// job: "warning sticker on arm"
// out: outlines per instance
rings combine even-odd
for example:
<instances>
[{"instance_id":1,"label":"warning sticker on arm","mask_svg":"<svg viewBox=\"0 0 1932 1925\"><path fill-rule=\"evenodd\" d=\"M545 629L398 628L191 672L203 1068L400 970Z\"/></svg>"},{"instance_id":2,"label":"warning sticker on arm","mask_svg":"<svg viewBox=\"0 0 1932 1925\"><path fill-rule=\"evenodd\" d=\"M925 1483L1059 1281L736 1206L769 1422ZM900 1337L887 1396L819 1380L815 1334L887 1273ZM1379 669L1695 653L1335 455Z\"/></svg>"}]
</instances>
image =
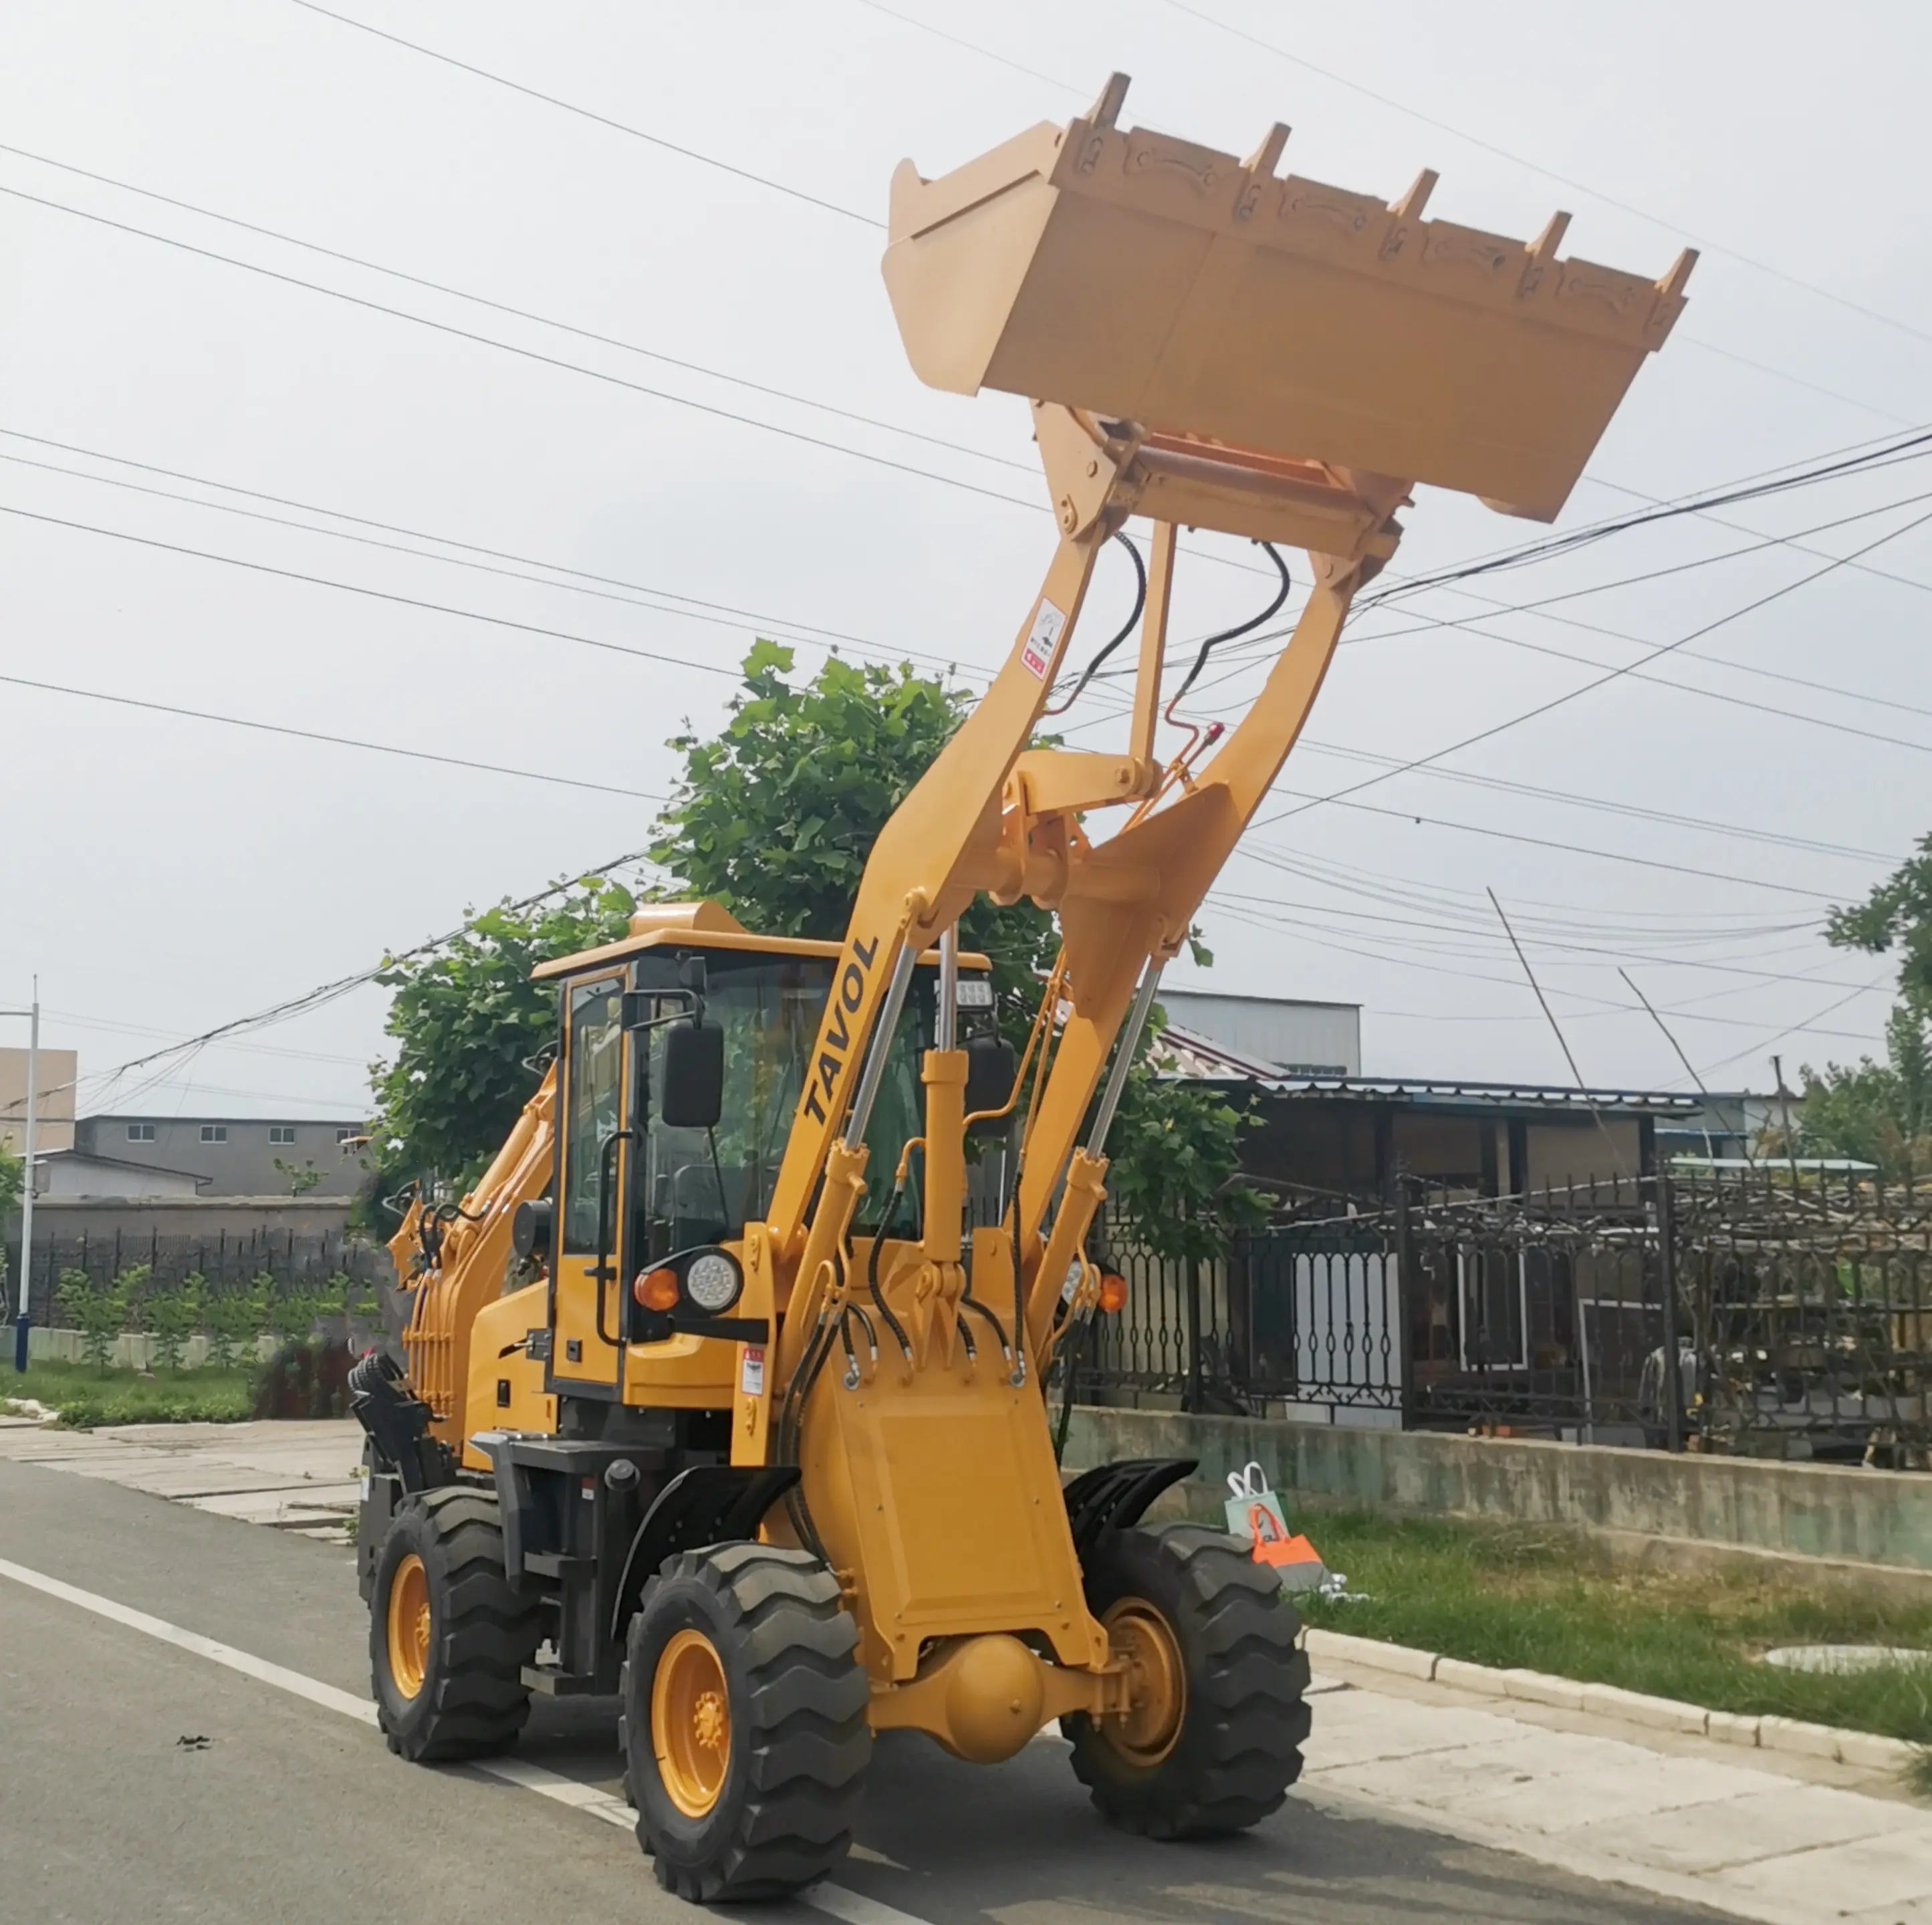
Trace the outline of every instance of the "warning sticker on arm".
<instances>
[{"instance_id":1,"label":"warning sticker on arm","mask_svg":"<svg viewBox=\"0 0 1932 1925\"><path fill-rule=\"evenodd\" d=\"M1044 679L1066 619L1065 613L1049 601L1042 598L1021 652L1022 664L1037 679Z\"/></svg>"}]
</instances>

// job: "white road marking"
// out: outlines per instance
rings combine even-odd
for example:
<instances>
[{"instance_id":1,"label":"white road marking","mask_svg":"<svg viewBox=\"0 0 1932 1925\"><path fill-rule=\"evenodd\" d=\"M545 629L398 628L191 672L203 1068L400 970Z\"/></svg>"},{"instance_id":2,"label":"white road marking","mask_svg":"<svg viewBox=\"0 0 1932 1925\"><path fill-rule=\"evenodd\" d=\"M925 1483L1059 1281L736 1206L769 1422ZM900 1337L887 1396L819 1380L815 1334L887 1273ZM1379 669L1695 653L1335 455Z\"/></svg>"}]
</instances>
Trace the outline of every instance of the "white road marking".
<instances>
[{"instance_id":1,"label":"white road marking","mask_svg":"<svg viewBox=\"0 0 1932 1925\"><path fill-rule=\"evenodd\" d=\"M370 1701L249 1654L44 1574L0 1559L0 1575L53 1597L370 1726L376 1723L376 1707Z\"/></svg>"},{"instance_id":2,"label":"white road marking","mask_svg":"<svg viewBox=\"0 0 1932 1925\"><path fill-rule=\"evenodd\" d=\"M373 1702L37 1571L0 1559L1 1576L369 1726L376 1725L376 1711ZM592 1787L520 1759L476 1760L470 1768L513 1786L578 1810L628 1831L634 1829L634 1814L620 1801ZM800 1900L850 1925L927 1925L914 1915L826 1880L800 1891Z\"/></svg>"}]
</instances>

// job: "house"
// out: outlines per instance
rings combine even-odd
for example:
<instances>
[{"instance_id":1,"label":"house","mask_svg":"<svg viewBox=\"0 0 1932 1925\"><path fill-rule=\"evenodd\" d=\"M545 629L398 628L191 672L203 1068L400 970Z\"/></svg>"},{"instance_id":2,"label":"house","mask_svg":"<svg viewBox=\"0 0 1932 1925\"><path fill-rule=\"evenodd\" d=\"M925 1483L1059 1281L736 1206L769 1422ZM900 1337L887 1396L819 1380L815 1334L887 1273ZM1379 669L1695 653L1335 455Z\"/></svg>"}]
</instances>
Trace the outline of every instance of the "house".
<instances>
[{"instance_id":1,"label":"house","mask_svg":"<svg viewBox=\"0 0 1932 1925\"><path fill-rule=\"evenodd\" d=\"M1783 1137L1788 1123L1794 1127L1802 1112L1802 1098L1787 1091L1783 1094L1738 1092L1703 1092L1690 1111L1658 1128L1659 1153L1666 1159L1688 1155L1719 1160L1756 1158L1767 1132Z\"/></svg>"},{"instance_id":2,"label":"house","mask_svg":"<svg viewBox=\"0 0 1932 1925\"><path fill-rule=\"evenodd\" d=\"M1360 1008L1358 1005L1164 988L1158 997L1171 1024L1280 1073L1346 1077L1360 1074Z\"/></svg>"},{"instance_id":3,"label":"house","mask_svg":"<svg viewBox=\"0 0 1932 1925\"><path fill-rule=\"evenodd\" d=\"M167 1169L157 1165L95 1155L72 1147L37 1154L36 1199L148 1201L167 1198L192 1198L200 1195L206 1180L190 1172Z\"/></svg>"},{"instance_id":4,"label":"house","mask_svg":"<svg viewBox=\"0 0 1932 1925\"><path fill-rule=\"evenodd\" d=\"M363 1120L188 1117L116 1114L83 1117L74 1128L74 1146L96 1161L188 1173L200 1180L202 1195L212 1198L286 1197L295 1192L317 1200L352 1197L367 1175L360 1149L368 1126Z\"/></svg>"},{"instance_id":5,"label":"house","mask_svg":"<svg viewBox=\"0 0 1932 1925\"><path fill-rule=\"evenodd\" d=\"M1164 1033L1156 1060L1168 1073L1218 1086L1260 1121L1242 1140L1244 1171L1284 1196L1381 1202L1391 1197L1399 1177L1449 1195L1499 1196L1629 1181L1655 1170L1660 1135L1688 1132L1700 1102L1695 1096L1513 1083L1285 1073L1174 1021Z\"/></svg>"}]
</instances>

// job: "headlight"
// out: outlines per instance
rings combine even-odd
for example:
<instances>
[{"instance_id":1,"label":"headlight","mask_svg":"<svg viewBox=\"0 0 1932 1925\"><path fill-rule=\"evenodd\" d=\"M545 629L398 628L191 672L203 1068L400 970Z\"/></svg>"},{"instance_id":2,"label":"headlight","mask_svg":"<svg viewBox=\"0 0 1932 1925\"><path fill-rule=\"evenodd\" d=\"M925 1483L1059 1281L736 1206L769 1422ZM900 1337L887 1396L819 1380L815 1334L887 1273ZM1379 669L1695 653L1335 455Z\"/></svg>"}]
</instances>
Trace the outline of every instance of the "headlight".
<instances>
[{"instance_id":1,"label":"headlight","mask_svg":"<svg viewBox=\"0 0 1932 1925\"><path fill-rule=\"evenodd\" d=\"M693 1258L686 1267L683 1280L684 1294L695 1309L708 1315L718 1315L729 1309L736 1301L742 1288L742 1276L737 1264L722 1251L710 1251Z\"/></svg>"}]
</instances>

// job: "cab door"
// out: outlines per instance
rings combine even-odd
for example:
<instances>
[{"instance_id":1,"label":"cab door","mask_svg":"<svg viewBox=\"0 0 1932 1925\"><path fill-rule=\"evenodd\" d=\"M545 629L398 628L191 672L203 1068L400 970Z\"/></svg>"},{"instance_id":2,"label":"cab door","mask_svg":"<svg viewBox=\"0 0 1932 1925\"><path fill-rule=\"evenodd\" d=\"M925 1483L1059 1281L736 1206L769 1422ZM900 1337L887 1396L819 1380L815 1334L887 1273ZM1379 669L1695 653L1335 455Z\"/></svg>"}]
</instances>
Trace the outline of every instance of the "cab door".
<instances>
[{"instance_id":1,"label":"cab door","mask_svg":"<svg viewBox=\"0 0 1932 1925\"><path fill-rule=\"evenodd\" d=\"M562 1024L562 1126L560 1135L551 1375L558 1388L616 1396L624 1315L621 1242L628 1213L622 1207L634 1150L630 1039L623 1026L623 975L616 973L566 984ZM602 1249L605 1274L596 1274Z\"/></svg>"}]
</instances>

